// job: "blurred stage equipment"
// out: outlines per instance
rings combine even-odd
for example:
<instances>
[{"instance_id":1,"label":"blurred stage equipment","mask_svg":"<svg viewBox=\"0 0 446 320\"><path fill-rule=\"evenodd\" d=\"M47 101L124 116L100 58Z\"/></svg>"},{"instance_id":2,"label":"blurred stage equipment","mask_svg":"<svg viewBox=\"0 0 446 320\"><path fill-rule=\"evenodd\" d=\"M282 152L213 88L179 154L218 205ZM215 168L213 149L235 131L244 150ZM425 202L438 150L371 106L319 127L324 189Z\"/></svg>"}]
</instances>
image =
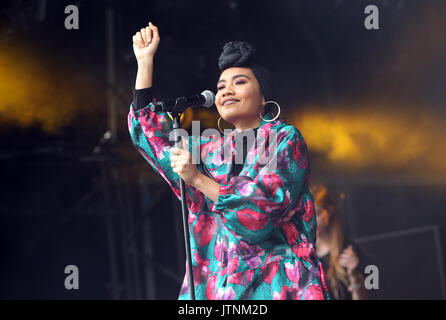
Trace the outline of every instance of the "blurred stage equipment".
<instances>
[{"instance_id":1,"label":"blurred stage equipment","mask_svg":"<svg viewBox=\"0 0 446 320\"><path fill-rule=\"evenodd\" d=\"M369 298L382 300L395 299L446 299L445 280L439 226L428 226L376 235L355 239L355 241L365 253L364 264L377 265L379 272L379 290L368 290Z\"/></svg>"},{"instance_id":2,"label":"blurred stage equipment","mask_svg":"<svg viewBox=\"0 0 446 320\"><path fill-rule=\"evenodd\" d=\"M44 21L46 16L47 0L38 0L36 14L35 16L37 21L42 22Z\"/></svg>"}]
</instances>

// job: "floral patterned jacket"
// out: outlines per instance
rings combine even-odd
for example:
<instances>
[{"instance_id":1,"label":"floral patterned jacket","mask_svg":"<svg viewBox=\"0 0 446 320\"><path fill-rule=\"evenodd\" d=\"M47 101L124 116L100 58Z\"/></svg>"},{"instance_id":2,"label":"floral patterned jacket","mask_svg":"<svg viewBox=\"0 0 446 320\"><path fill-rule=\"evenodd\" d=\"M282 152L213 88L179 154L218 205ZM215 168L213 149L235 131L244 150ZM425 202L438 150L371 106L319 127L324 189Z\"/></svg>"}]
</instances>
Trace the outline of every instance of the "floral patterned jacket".
<instances>
[{"instance_id":1,"label":"floral patterned jacket","mask_svg":"<svg viewBox=\"0 0 446 320\"><path fill-rule=\"evenodd\" d=\"M233 176L233 158L222 157L223 137L198 137L201 159L207 160L196 165L198 170L220 184L218 199L215 203L196 188L185 184L193 268L194 284L196 299L329 299L329 290L325 274L315 250L316 222L313 199L309 189L309 166L306 143L298 130L280 118L271 122L263 121L257 131L258 136L267 137L271 130L276 130L277 143L274 148L267 144L267 139L254 145L248 152L247 158L239 175ZM166 113L152 112L149 106L155 102L154 98L150 104L137 111L131 104L128 119L129 130L134 145L151 166L165 179L180 200L179 176L171 170L170 151L174 143L168 139L172 128L172 120ZM179 299L189 299L186 273L179 295ZM261 158L265 156L265 151L274 154L270 161L276 161L275 170L268 166L268 162ZM232 154L236 153L234 140L230 145ZM266 114L264 119L272 119L272 114Z\"/></svg>"}]
</instances>

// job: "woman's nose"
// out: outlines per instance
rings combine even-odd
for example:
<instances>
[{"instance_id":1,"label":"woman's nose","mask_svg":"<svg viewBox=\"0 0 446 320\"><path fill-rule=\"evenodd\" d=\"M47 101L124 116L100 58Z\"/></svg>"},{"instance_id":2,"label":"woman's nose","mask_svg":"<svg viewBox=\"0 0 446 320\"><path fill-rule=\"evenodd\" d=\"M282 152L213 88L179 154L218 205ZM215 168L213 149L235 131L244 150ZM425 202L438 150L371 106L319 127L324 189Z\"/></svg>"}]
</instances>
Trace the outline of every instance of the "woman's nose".
<instances>
[{"instance_id":1,"label":"woman's nose","mask_svg":"<svg viewBox=\"0 0 446 320\"><path fill-rule=\"evenodd\" d=\"M233 90L232 86L228 85L223 89L222 96L224 97L230 94L233 94Z\"/></svg>"}]
</instances>

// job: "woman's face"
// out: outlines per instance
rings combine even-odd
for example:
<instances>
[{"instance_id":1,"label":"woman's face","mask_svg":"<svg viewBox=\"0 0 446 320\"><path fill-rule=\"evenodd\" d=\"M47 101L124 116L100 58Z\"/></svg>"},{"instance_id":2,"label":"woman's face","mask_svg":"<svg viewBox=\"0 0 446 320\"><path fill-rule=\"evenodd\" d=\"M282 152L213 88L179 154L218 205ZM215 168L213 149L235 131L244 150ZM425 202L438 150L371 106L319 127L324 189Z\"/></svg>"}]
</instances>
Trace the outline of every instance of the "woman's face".
<instances>
[{"instance_id":1,"label":"woman's face","mask_svg":"<svg viewBox=\"0 0 446 320\"><path fill-rule=\"evenodd\" d=\"M243 130L258 127L260 123L260 117L259 115L265 104L264 98L260 90L259 84L250 68L238 67L232 67L223 71L217 83L217 93L215 98L215 102L218 112L224 120L232 123L238 129Z\"/></svg>"}]
</instances>

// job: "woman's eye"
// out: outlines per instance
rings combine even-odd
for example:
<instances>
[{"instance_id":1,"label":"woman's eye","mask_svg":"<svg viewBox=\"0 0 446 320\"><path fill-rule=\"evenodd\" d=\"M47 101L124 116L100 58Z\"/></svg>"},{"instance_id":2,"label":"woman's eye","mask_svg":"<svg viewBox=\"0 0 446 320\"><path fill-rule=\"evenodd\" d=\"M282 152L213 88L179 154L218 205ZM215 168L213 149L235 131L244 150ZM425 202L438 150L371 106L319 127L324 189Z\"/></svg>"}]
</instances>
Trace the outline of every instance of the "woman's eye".
<instances>
[{"instance_id":1,"label":"woman's eye","mask_svg":"<svg viewBox=\"0 0 446 320\"><path fill-rule=\"evenodd\" d=\"M237 84L243 84L247 82L243 80L241 81L237 81L235 84L239 85ZM221 87L217 87L217 91L218 91L225 88L224 86L219 86Z\"/></svg>"}]
</instances>

